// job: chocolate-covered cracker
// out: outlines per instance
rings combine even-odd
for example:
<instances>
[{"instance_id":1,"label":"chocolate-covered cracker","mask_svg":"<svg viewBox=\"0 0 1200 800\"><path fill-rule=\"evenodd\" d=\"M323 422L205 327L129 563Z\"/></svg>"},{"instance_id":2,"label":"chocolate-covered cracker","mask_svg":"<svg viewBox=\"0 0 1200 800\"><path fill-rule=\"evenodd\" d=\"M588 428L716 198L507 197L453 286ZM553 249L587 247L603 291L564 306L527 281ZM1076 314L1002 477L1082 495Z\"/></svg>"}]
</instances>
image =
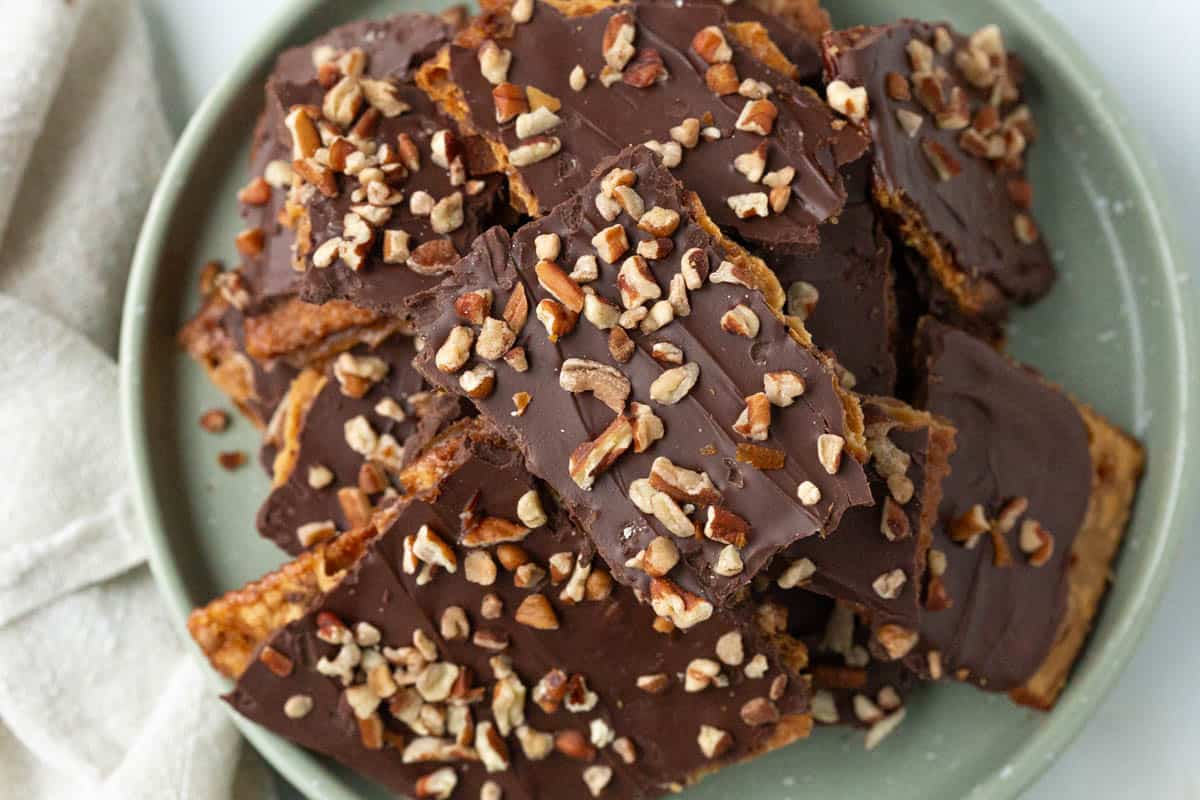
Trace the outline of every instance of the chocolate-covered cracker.
<instances>
[{"instance_id":1,"label":"chocolate-covered cracker","mask_svg":"<svg viewBox=\"0 0 1200 800\"><path fill-rule=\"evenodd\" d=\"M258 428L265 429L297 373L296 369L282 361L259 362L247 356L243 324L244 314L226 300L213 283L222 272L215 263L207 272L202 306L195 316L187 322L179 332L179 342L192 358L203 366L211 381L232 400L242 413Z\"/></svg>"},{"instance_id":2,"label":"chocolate-covered cracker","mask_svg":"<svg viewBox=\"0 0 1200 800\"><path fill-rule=\"evenodd\" d=\"M1033 370L1015 363L971 335L926 318L919 328L920 379L917 404L950 420L959 431L929 556L928 578L919 644L907 660L923 677L958 677L990 690L1009 692L1017 701L1040 708L1052 707L1082 646L1108 581L1111 563L1121 539L1144 462L1140 446L1093 411L1050 384Z\"/></svg>"},{"instance_id":3,"label":"chocolate-covered cracker","mask_svg":"<svg viewBox=\"0 0 1200 800\"><path fill-rule=\"evenodd\" d=\"M865 458L859 403L839 387L832 365L808 345L806 332L778 316L783 291L763 263L720 236L695 196L686 192L650 151L639 146L603 163L593 181L572 199L510 238L499 228L485 234L444 286L419 300L418 326L427 343L415 364L434 384L465 395L524 452L531 470L554 488L621 582L641 589L662 613L684 628L702 621L714 607L738 602L743 588L779 551L800 538L834 530L846 509L872 501L860 458ZM644 567L644 551L657 536L670 537L683 555L678 567L665 572ZM630 208L609 220L595 207L597 194Z\"/></svg>"},{"instance_id":4,"label":"chocolate-covered cracker","mask_svg":"<svg viewBox=\"0 0 1200 800\"><path fill-rule=\"evenodd\" d=\"M800 587L841 600L866 613L883 646L883 656L900 641L909 641L920 623L922 579L942 493L942 484L949 470L948 461L954 449L954 429L945 421L890 398L863 398L863 408L869 458L865 469L875 504L847 509L834 533L826 537L812 537L795 542L781 555L775 568L777 586L785 590ZM891 652L892 659L905 653Z\"/></svg>"},{"instance_id":5,"label":"chocolate-covered cracker","mask_svg":"<svg viewBox=\"0 0 1200 800\"><path fill-rule=\"evenodd\" d=\"M709 771L808 735L805 685L778 654L780 645L804 654L800 644L760 632L749 610L720 612L706 629L686 634L656 631L657 617L626 587L614 584L592 560L589 540L558 524L553 506L538 507L541 519L530 519L529 493L539 494L537 482L522 469L520 455L477 427L440 441L413 468L433 479L423 498L404 501L378 516L373 526L322 546L266 578L194 612L189 628L213 663L238 683L227 699L240 713L295 742L331 756L404 796L477 798L490 781L507 798L654 797L692 782ZM503 526L506 537L487 535Z\"/></svg>"},{"instance_id":6,"label":"chocolate-covered cracker","mask_svg":"<svg viewBox=\"0 0 1200 800\"><path fill-rule=\"evenodd\" d=\"M967 38L943 24L904 20L894 24L832 32L824 37L829 103L852 119L867 122L873 141L876 201L892 214L905 241L922 254L934 282L952 296L958 314L995 328L1003 321L1009 301L1032 302L1050 289L1055 274L1048 249L1030 213L1033 192L1024 172L1025 149L1036 135L1028 107L1021 103L1022 67L1005 49L999 29L988 25Z\"/></svg>"},{"instance_id":7,"label":"chocolate-covered cracker","mask_svg":"<svg viewBox=\"0 0 1200 800\"><path fill-rule=\"evenodd\" d=\"M397 333L376 347L364 344L339 354L325 370L307 369L293 382L272 448L273 489L256 517L259 533L293 554L346 530L367 524L379 500L396 492L395 476L436 432L462 414L461 400L431 390L411 364L415 351L412 337Z\"/></svg>"},{"instance_id":8,"label":"chocolate-covered cracker","mask_svg":"<svg viewBox=\"0 0 1200 800\"><path fill-rule=\"evenodd\" d=\"M837 219L820 227L820 246L814 254L765 251L759 253L766 258L788 295L787 313L803 320L818 346L833 353L843 370L846 386L867 395L893 395L896 389L898 348L900 333L892 264L893 247L869 195L869 160L862 159L844 170L849 200Z\"/></svg>"},{"instance_id":9,"label":"chocolate-covered cracker","mask_svg":"<svg viewBox=\"0 0 1200 800\"><path fill-rule=\"evenodd\" d=\"M291 257L285 263L277 247L250 261L245 276L258 297L293 291L314 304L336 297L382 312L395 312L410 293L431 286L486 226L497 206L501 179L493 175L485 144L466 141L450 130L451 124L410 80L413 68L446 42L450 28L437 18L419 14L341 27L309 45L283 53L267 85L266 137L278 157L263 168L291 174L282 220L295 234Z\"/></svg>"},{"instance_id":10,"label":"chocolate-covered cracker","mask_svg":"<svg viewBox=\"0 0 1200 800\"><path fill-rule=\"evenodd\" d=\"M696 4L681 8L669 3L621 4L591 14L566 16L552 5L537 2L528 21L516 24L503 15L488 16L458 39L448 52L421 69L418 80L466 128L492 140L509 171L511 200L533 216L544 214L587 184L596 165L625 146L653 142L666 165L702 198L714 221L752 242L809 250L817 242L816 226L840 212L846 197L837 167L861 155L866 143L860 131L833 116L813 91L797 84L767 64L796 74L760 24L742 23L733 26L718 5Z\"/></svg>"}]
</instances>

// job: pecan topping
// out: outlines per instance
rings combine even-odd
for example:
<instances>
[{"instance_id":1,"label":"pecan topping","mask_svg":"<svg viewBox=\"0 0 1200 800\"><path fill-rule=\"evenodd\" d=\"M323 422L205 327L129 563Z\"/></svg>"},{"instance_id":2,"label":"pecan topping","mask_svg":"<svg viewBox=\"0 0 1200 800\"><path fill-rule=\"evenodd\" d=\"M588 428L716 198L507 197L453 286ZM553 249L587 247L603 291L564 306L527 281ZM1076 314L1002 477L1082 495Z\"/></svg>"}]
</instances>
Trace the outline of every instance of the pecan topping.
<instances>
[{"instance_id":1,"label":"pecan topping","mask_svg":"<svg viewBox=\"0 0 1200 800\"><path fill-rule=\"evenodd\" d=\"M535 269L540 285L566 307L571 312L578 313L583 310L584 302L584 294L579 285L554 261L544 259L537 262Z\"/></svg>"},{"instance_id":2,"label":"pecan topping","mask_svg":"<svg viewBox=\"0 0 1200 800\"><path fill-rule=\"evenodd\" d=\"M743 548L747 542L750 526L747 521L727 509L716 506L710 506L707 513L707 517L703 532L706 538L739 548Z\"/></svg>"},{"instance_id":3,"label":"pecan topping","mask_svg":"<svg viewBox=\"0 0 1200 800\"><path fill-rule=\"evenodd\" d=\"M509 162L516 167L526 167L544 160L558 153L561 148L561 141L556 137L544 137L540 136L528 139L521 145L509 151Z\"/></svg>"},{"instance_id":4,"label":"pecan topping","mask_svg":"<svg viewBox=\"0 0 1200 800\"><path fill-rule=\"evenodd\" d=\"M650 389L650 398L656 402L666 405L673 405L681 401L691 390L699 379L700 369L699 365L693 362L664 371L652 383Z\"/></svg>"},{"instance_id":5,"label":"pecan topping","mask_svg":"<svg viewBox=\"0 0 1200 800\"><path fill-rule=\"evenodd\" d=\"M760 322L756 313L745 304L739 304L723 314L720 320L721 328L726 332L752 339L756 337L760 329Z\"/></svg>"},{"instance_id":6,"label":"pecan topping","mask_svg":"<svg viewBox=\"0 0 1200 800\"><path fill-rule=\"evenodd\" d=\"M725 63L731 61L733 53L725 38L724 34L718 26L707 26L696 33L691 44L696 53L708 64Z\"/></svg>"},{"instance_id":7,"label":"pecan topping","mask_svg":"<svg viewBox=\"0 0 1200 800\"><path fill-rule=\"evenodd\" d=\"M725 731L710 725L701 724L697 740L698 746L705 757L711 760L721 757L733 747L733 738Z\"/></svg>"},{"instance_id":8,"label":"pecan topping","mask_svg":"<svg viewBox=\"0 0 1200 800\"><path fill-rule=\"evenodd\" d=\"M734 431L746 438L753 441L762 441L768 438L771 416L771 404L765 393L757 393L745 398L745 407L733 425Z\"/></svg>"},{"instance_id":9,"label":"pecan topping","mask_svg":"<svg viewBox=\"0 0 1200 800\"><path fill-rule=\"evenodd\" d=\"M627 417L619 413L613 421L596 439L582 444L572 453L569 462L569 470L572 478L579 487L586 490L591 488L597 476L614 463L631 445L633 440L633 426Z\"/></svg>"},{"instance_id":10,"label":"pecan topping","mask_svg":"<svg viewBox=\"0 0 1200 800\"><path fill-rule=\"evenodd\" d=\"M778 109L773 102L767 99L757 99L746 102L734 126L739 130L753 133L763 136L767 136L771 134L778 113Z\"/></svg>"},{"instance_id":11,"label":"pecan topping","mask_svg":"<svg viewBox=\"0 0 1200 800\"><path fill-rule=\"evenodd\" d=\"M680 629L687 629L710 618L714 610L713 606L707 601L684 590L667 578L652 578L649 589L651 606L657 615L667 619Z\"/></svg>"},{"instance_id":12,"label":"pecan topping","mask_svg":"<svg viewBox=\"0 0 1200 800\"><path fill-rule=\"evenodd\" d=\"M863 122L866 117L868 109L868 96L865 87L851 87L842 80L836 80L829 83L826 90L828 104L836 111L857 123Z\"/></svg>"}]
</instances>

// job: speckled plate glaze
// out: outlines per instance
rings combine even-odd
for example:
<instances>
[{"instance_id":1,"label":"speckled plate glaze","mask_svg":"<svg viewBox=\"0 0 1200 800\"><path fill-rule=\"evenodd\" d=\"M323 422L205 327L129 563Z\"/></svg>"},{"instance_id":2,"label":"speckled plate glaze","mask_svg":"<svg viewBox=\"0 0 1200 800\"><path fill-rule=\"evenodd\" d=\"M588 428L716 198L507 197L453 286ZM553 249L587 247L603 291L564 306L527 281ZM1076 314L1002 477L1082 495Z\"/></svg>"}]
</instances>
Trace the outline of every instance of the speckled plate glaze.
<instances>
[{"instance_id":1,"label":"speckled plate glaze","mask_svg":"<svg viewBox=\"0 0 1200 800\"><path fill-rule=\"evenodd\" d=\"M1162 210L1163 193L1122 109L1066 32L1031 0L837 0L836 25L883 22L901 15L949 19L963 30L996 21L1033 73L1028 92L1042 133L1032 159L1039 221L1053 243L1062 278L1048 299L1015 317L1011 350L1145 440L1150 465L1112 589L1086 654L1054 713L1040 716L964 686L938 685L914 696L903 728L873 753L863 753L860 734L833 729L746 766L728 770L686 793L687 800L715 800L737 795L769 800L803 797L1013 798L1068 746L1126 663L1159 596L1191 499L1180 491L1188 450L1197 437L1185 423L1195 396L1197 339L1183 271ZM124 422L140 507L156 576L181 633L188 609L279 565L282 555L253 533L253 513L268 489L266 477L251 467L232 475L216 466L217 451L238 448L256 453L257 434L241 419L221 437L203 433L196 419L208 407L228 404L175 345L175 331L196 306L198 266L211 257L233 257L232 238L238 227L234 193L246 178L247 153L261 100L261 86L276 52L353 18L396 13L407 6L394 0L298 0L280 15L194 115L165 172L142 231L127 295L121 357ZM387 797L386 792L239 719L242 730L264 756L306 795L323 800Z\"/></svg>"}]
</instances>

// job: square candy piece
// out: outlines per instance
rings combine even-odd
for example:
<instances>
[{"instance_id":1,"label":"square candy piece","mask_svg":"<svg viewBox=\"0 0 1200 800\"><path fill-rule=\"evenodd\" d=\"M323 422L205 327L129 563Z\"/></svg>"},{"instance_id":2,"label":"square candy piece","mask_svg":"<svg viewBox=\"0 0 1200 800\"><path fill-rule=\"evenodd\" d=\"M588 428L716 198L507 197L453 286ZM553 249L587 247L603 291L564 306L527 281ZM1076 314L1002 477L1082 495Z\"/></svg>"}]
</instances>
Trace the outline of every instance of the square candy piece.
<instances>
[{"instance_id":1,"label":"square candy piece","mask_svg":"<svg viewBox=\"0 0 1200 800\"><path fill-rule=\"evenodd\" d=\"M542 524L526 529L515 522L538 483L522 468L520 455L478 427L439 441L414 467L432 481L422 499L406 500L377 516L374 525L348 534L193 614L190 630L215 664L238 683L227 699L242 715L304 746L328 755L404 796L478 798L487 782L496 783L506 799L599 796L648 797L807 735L806 683L789 667L780 652L803 653L803 646L783 634L761 633L750 609L718 612L711 625L688 635L659 632L655 614L627 587L617 585L593 562L589 540L560 524L553 506L544 507ZM464 545L462 510L467 505L482 519L508 519L508 528L521 531L521 542Z\"/></svg>"},{"instance_id":2,"label":"square candy piece","mask_svg":"<svg viewBox=\"0 0 1200 800\"><path fill-rule=\"evenodd\" d=\"M833 115L811 89L800 86L780 71L796 74L761 25L731 22L719 4L691 4L684 8L666 2L615 5L588 15L592 4L568 8L569 17L550 4L537 3L527 24L505 24L505 19L485 16L455 41L448 54L423 68L418 79L467 130L489 137L507 165L513 202L535 217L546 213L587 184L597 164L627 146L651 142L667 165L702 199L714 221L754 243L810 249L816 244L816 226L839 213L846 198L837 166L860 156L866 146L866 136Z\"/></svg>"},{"instance_id":3,"label":"square candy piece","mask_svg":"<svg viewBox=\"0 0 1200 800\"><path fill-rule=\"evenodd\" d=\"M920 623L922 578L951 455L954 449L954 429L945 421L890 398L863 398L863 404L869 459L866 469L875 505L848 508L836 530L830 536L801 539L786 550L772 570L779 588L817 592L849 604L865 613L883 645L910 638Z\"/></svg>"},{"instance_id":4,"label":"square candy piece","mask_svg":"<svg viewBox=\"0 0 1200 800\"><path fill-rule=\"evenodd\" d=\"M1017 701L1040 708L1051 708L1081 649L1109 579L1111 565L1124 532L1143 465L1143 450L1134 440L1028 368L1015 363L971 335L926 318L919 328L918 350L922 372L917 404L952 421L958 432L931 550L919 644L907 660L925 677L953 676L990 690L1010 692Z\"/></svg>"},{"instance_id":5,"label":"square candy piece","mask_svg":"<svg viewBox=\"0 0 1200 800\"><path fill-rule=\"evenodd\" d=\"M839 387L832 364L808 345L807 333L777 315L783 293L770 270L718 234L696 197L685 192L648 150L634 147L602 165L596 178L574 198L509 238L497 228L485 235L444 286L420 299L416 319L426 344L415 364L435 384L465 395L523 451L531 471L550 483L621 582L641 588L679 626L690 627L718 606L739 602L742 588L780 551L798 539L834 529L847 508L873 502L861 461L866 455L859 401ZM657 567L645 568L643 553L656 537L668 537L683 556L668 575ZM636 213L605 220L592 199L598 194L620 198Z\"/></svg>"},{"instance_id":6,"label":"square candy piece","mask_svg":"<svg viewBox=\"0 0 1200 800\"><path fill-rule=\"evenodd\" d=\"M1022 67L1006 50L999 30L991 25L966 38L943 24L904 20L893 24L831 32L824 37L830 103L853 119L867 122L874 144L875 200L892 214L906 243L922 253L933 279L953 297L956 314L996 325L1003 321L1009 301L1031 302L1045 295L1056 275L1047 248L1030 214L1032 190L1024 171L1025 150L1036 135L1028 107L1021 102Z\"/></svg>"},{"instance_id":7,"label":"square candy piece","mask_svg":"<svg viewBox=\"0 0 1200 800\"><path fill-rule=\"evenodd\" d=\"M490 172L486 142L465 142L412 80L413 69L447 42L452 30L444 21L426 14L404 14L382 21L357 22L334 30L306 46L283 52L266 86L267 107L260 128L253 165L256 177L241 197L264 201L271 218L258 220L266 235L261 252L245 252L244 274L255 305L297 293L313 304L337 297L374 310L396 312L410 293L433 285L479 233L494 221L502 179ZM266 216L247 206L249 219Z\"/></svg>"},{"instance_id":8,"label":"square candy piece","mask_svg":"<svg viewBox=\"0 0 1200 800\"><path fill-rule=\"evenodd\" d=\"M407 463L439 430L462 415L463 403L455 396L432 391L411 364L415 351L412 337L396 333L379 346L359 345L337 356L325 370L307 369L295 379L286 397L279 422L268 441L273 477L272 491L257 514L258 532L293 555L342 531L367 524L377 503L397 491L396 478Z\"/></svg>"}]
</instances>

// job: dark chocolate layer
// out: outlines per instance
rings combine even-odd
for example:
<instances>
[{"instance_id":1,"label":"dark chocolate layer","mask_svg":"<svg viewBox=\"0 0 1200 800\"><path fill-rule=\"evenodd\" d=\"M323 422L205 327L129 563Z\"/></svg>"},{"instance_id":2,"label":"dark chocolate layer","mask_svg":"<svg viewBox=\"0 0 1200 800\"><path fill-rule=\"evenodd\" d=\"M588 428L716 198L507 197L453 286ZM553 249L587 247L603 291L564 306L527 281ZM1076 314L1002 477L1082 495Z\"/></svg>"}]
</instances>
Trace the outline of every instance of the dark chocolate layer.
<instances>
[{"instance_id":1,"label":"dark chocolate layer","mask_svg":"<svg viewBox=\"0 0 1200 800\"><path fill-rule=\"evenodd\" d=\"M690 117L712 119L703 124L719 129L720 139L708 142L703 136L694 149L684 149L675 174L700 195L713 219L750 241L779 247L810 248L817 242L816 225L839 213L846 196L836 167L860 155L866 143L857 131L838 122L816 94L770 70L726 34L738 80L759 80L773 90L767 98L779 113L769 137L734 128L748 98L736 93L718 96L705 84L706 63L691 46L693 38L703 27L724 25L728 17L717 5L695 4L682 9L667 3L619 5L587 17L566 18L552 7L538 3L530 23L516 26L511 37L502 37L497 44L513 53L506 80L518 86L533 86L561 101L561 123L546 133L562 143L559 154L518 169L521 179L536 197L539 213L546 213L586 184L598 162L625 147L649 141L671 142L670 129ZM636 17L635 47L641 52L656 52L669 77L642 88L619 81L606 88L598 77L605 62L601 45L610 19L619 12ZM795 168L792 197L783 213L741 220L726 203L730 196L771 190L737 172L733 160L763 143L767 144L767 171ZM493 86L482 74L476 49L454 45L451 54L451 79L462 89L474 129L500 139L510 151L521 145L513 122L498 123L494 111ZM589 75L583 90L571 89L569 75L577 64Z\"/></svg>"},{"instance_id":2,"label":"dark chocolate layer","mask_svg":"<svg viewBox=\"0 0 1200 800\"><path fill-rule=\"evenodd\" d=\"M257 514L258 532L293 555L305 548L296 535L300 525L331 521L340 532L355 526L356 521L348 519L338 496L339 489L360 487L360 472L368 460L380 467L377 475L386 482L366 492L374 502L394 482L387 480L439 429L462 413L457 399L434 396L411 364L415 352L412 337L397 333L376 348L363 344L351 349L342 359L380 359L387 367L386 375L359 397L350 396L336 376L336 362L327 369L325 382L310 404L296 442L297 456L289 475L275 475L284 482L275 486ZM377 437L391 436L401 451L391 454L395 461L388 466L354 449L347 440L346 423L361 416ZM314 479L313 471L330 473ZM396 407L404 416L397 420Z\"/></svg>"},{"instance_id":3,"label":"dark chocolate layer","mask_svg":"<svg viewBox=\"0 0 1200 800\"><path fill-rule=\"evenodd\" d=\"M313 54L325 48L335 60L356 47L365 57L364 79L390 82L395 88L395 98L410 108L397 116L382 115L365 133L322 119L329 130L343 134L368 155L385 142L395 149L401 135L409 135L419 151L421 168L403 178L390 177L388 182L404 196L394 207L382 230L404 230L410 235L410 249L434 239L447 238L460 254L487 225L499 205L500 178L481 176L469 193L465 184L452 186L447 170L432 164L430 143L434 133L452 127L425 94L411 84L413 69L448 41L450 30L440 19L424 14L404 14L382 21L357 22L337 29L308 45L283 52L267 85L267 109L253 167L256 175L263 175L272 161L293 164L292 135L286 124L287 114L296 106L310 106L319 117L329 86L322 84ZM410 293L434 285L441 276L419 274L403 263L383 263L381 244L377 240L365 262L355 271L342 258L323 268L314 268L311 255L326 241L343 235L346 215L366 200L352 200L360 182L354 176L336 175L337 197L328 197L307 185L290 193L286 226L277 219L289 191L275 189L261 223L267 232L268 246L261 257L249 259L245 271L257 301L298 292L307 301L317 303L337 297L371 309L393 313ZM413 215L408 202L417 191L428 192L435 201L459 191L464 194L463 224L447 234L436 233L427 214ZM373 109L364 101L355 124Z\"/></svg>"},{"instance_id":4,"label":"dark chocolate layer","mask_svg":"<svg viewBox=\"0 0 1200 800\"><path fill-rule=\"evenodd\" d=\"M441 485L436 500L408 502L351 573L304 616L274 635L268 646L293 662L291 672L282 678L255 659L227 699L241 714L298 743L331 756L399 793L412 797L419 778L447 766L457 777L453 797L477 798L485 780L498 782L506 799L589 797L582 773L591 765L613 770L603 797L655 797L698 776L699 770L756 753L774 732L773 724L752 726L742 720L741 710L748 701L765 698L781 675L788 684L772 706L780 714L803 712L806 698L803 682L781 665L771 644L758 632L749 610L719 613L709 626L688 634L659 634L652 628L656 616L625 587L615 586L603 600L590 595L576 604L558 598L566 583L543 577L537 586L519 589L503 567L491 586L465 580L467 548L458 544L462 510L470 503L476 513L513 519L518 498L538 485L524 470L517 452L475 441L472 456ZM525 725L539 733L578 732L584 750L596 729L609 731L591 758L574 758L554 751L541 761L527 758L515 732L502 731L509 767L488 773L478 760L437 760L404 764L404 747L416 748L419 735L439 735L401 722L386 700L374 714L398 744L367 750L339 679L317 672L321 658L334 659L340 648L318 638L318 621L331 613L352 630L361 622L371 623L381 633L380 647L409 647L418 628L436 645L439 662L471 670L466 686L482 689L479 699L467 705L476 731L498 719L493 702L500 656L523 687L518 702ZM425 525L456 552L456 573L436 570L428 583L404 569L404 543ZM589 540L553 523L532 531L520 546L533 563L547 569L552 555L564 552L586 564L592 559ZM584 679L592 697L586 711L543 710L534 686L553 668ZM558 629L536 629L515 620L515 612L535 590L549 600ZM698 657L716 664L727 686L685 692L682 676ZM720 761L705 757L696 741L701 724L715 726L733 738ZM464 610L471 631L462 639L441 634L441 617L451 605ZM734 631L741 635L742 653L736 663L722 664L716 654L718 639ZM311 711L299 720L283 712L288 699L298 695L312 699ZM483 619L480 608L486 594L494 594L503 608L499 618ZM666 685L659 694L637 688L638 677L663 674ZM605 739L628 736L636 754L630 764ZM473 643L484 630L495 641L508 642L502 653ZM765 672L748 678L744 668L758 654L765 656ZM467 756L476 753L471 733L463 735ZM430 711L447 704L429 700ZM449 745L454 734L440 734Z\"/></svg>"},{"instance_id":5,"label":"dark chocolate layer","mask_svg":"<svg viewBox=\"0 0 1200 800\"><path fill-rule=\"evenodd\" d=\"M826 60L829 77L868 90L870 131L874 142L876 189L882 201L902 219L906 239L929 258L931 250L939 247L952 268L947 273L934 266L935 279L957 292L965 289L978 303L970 312L994 319L1002 318L1007 299L1030 303L1049 291L1055 272L1044 240L1034 228L1018 236L1017 216L1028 218L1031 189L1024 176L1024 149L1033 136L1033 125L1020 101L1021 66L1012 55L988 57L988 52L1003 45L994 29L986 29L970 39L941 24L905 20L894 24L835 32L826 36ZM959 62L969 54L989 65L969 80ZM973 155L974 145L963 138L983 140L983 146L999 148L988 155ZM910 136L899 115L913 114L920 127ZM954 122L955 92L961 92L962 118ZM914 47L928 56L928 64L913 59L908 50ZM935 158L947 172L940 178Z\"/></svg>"},{"instance_id":6,"label":"dark chocolate layer","mask_svg":"<svg viewBox=\"0 0 1200 800\"><path fill-rule=\"evenodd\" d=\"M423 300L418 324L428 343L416 363L434 384L462 393L458 374L441 373L434 362L451 329L464 323L453 310L456 297L478 289L493 292L492 315L499 314L516 286L528 296L530 318L514 341L526 351L530 370L520 373L496 361L494 392L474 402L526 455L530 469L557 491L621 582L646 589L649 578L638 568L624 565L658 535L671 536L687 565L671 574L683 588L720 605L737 601L740 589L782 549L799 538L834 529L847 508L871 501L862 466L847 453L832 475L819 462L817 442L820 435L849 436L843 402L827 369L812 350L801 346L754 289L745 284L708 281L689 294L690 312L651 334L629 329L633 355L627 363L618 363L609 352L610 331L599 329L584 316L570 333L551 343L533 308L550 296L536 277L535 237L554 232L562 243L558 263L569 269L580 257L597 255L592 236L610 224L599 216L591 200L609 169L630 169L646 210L658 205L679 215L680 223L671 235L672 256L647 263L664 295L688 248L702 250L711 277L725 257L715 240L695 220L680 187L646 149L636 148L603 165L600 176L573 200L520 230L510 243L501 229L490 231L456 270L454 279ZM720 498L716 503L749 523L749 533L740 553L744 568L727 576L713 572L726 543L700 535L672 536L659 515L640 512L630 499L631 483L648 477L657 458L707 474ZM632 384L628 401L642 403L664 424L666 436L638 454L629 449L585 490L570 472L571 451L594 439L614 421L614 409L589 394L574 394L557 386L559 368L568 357L606 365ZM765 372L790 370L802 376L807 388L791 407L772 409L768 436L753 442L731 430L750 395L763 392ZM685 398L674 404L652 400L650 385L668 369L651 356L654 344L677 346L683 362L698 367L698 380ZM760 328L753 337L723 331L722 315L739 304L752 312ZM621 307L616 288L617 266L600 261L598 279L587 288ZM739 447L752 444L781 459L778 467L761 469L737 458ZM807 480L819 487L820 499L806 507L797 497L797 486ZM615 222L633 244L643 237L627 214ZM529 408L522 416L513 415L513 394L524 391L531 396ZM711 499L694 501L693 521L703 528ZM621 400L627 420L635 415Z\"/></svg>"},{"instance_id":7,"label":"dark chocolate layer","mask_svg":"<svg viewBox=\"0 0 1200 800\"><path fill-rule=\"evenodd\" d=\"M953 434L949 427L931 418L913 419L916 413L894 400L863 401L872 460L865 466L875 504L848 509L833 535L802 540L790 546L781 558L787 565L804 558L816 567L812 577L801 582L805 588L851 604L869 613L874 628L891 623L910 631L917 629L921 614L921 583L930 541L930 529L946 472Z\"/></svg>"},{"instance_id":8,"label":"dark chocolate layer","mask_svg":"<svg viewBox=\"0 0 1200 800\"><path fill-rule=\"evenodd\" d=\"M926 609L921 622L921 643L909 660L923 675L928 675L928 651L938 650L944 674L962 677L990 690L1003 691L1022 685L1042 663L1053 644L1067 608L1068 570L1072 546L1084 516L1093 485L1087 428L1071 400L1034 371L1013 362L976 338L928 319L921 324L918 346L923 374L916 404L950 420L959 431L932 547L945 555L946 569L940 580L950 607L939 610ZM1006 506L1024 500L1028 510L1013 517L1005 533L982 532L972 544L951 539L956 522L978 504L994 525ZM1021 526L1034 519L1053 537L1053 553L1043 565L1035 567L1020 545ZM931 571L936 559L931 551Z\"/></svg>"},{"instance_id":9,"label":"dark chocolate layer","mask_svg":"<svg viewBox=\"0 0 1200 800\"><path fill-rule=\"evenodd\" d=\"M789 295L788 313L802 318L816 345L833 353L840 364L854 376L852 388L865 395L893 395L897 376L897 313L891 266L892 246L868 194L867 162L864 158L846 170L849 199L836 221L820 227L820 248L813 254L778 252L762 253ZM815 295L804 285L795 286L800 281L816 290Z\"/></svg>"}]
</instances>

